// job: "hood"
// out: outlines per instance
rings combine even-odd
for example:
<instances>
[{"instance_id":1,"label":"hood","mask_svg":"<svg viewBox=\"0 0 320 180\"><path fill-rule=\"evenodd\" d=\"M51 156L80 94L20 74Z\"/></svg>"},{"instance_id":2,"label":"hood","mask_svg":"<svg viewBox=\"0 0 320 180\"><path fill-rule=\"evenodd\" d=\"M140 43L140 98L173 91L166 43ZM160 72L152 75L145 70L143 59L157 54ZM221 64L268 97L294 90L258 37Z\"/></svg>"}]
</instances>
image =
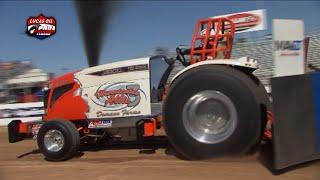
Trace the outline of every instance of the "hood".
<instances>
[{"instance_id":1,"label":"hood","mask_svg":"<svg viewBox=\"0 0 320 180\"><path fill-rule=\"evenodd\" d=\"M149 64L149 61L150 57L143 57L145 58L140 58L128 60L120 61L115 62L101 65L93 67L87 68L84 69L75 73L75 76L84 75L86 75L97 72L110 69L123 67L135 65L144 64Z\"/></svg>"},{"instance_id":2,"label":"hood","mask_svg":"<svg viewBox=\"0 0 320 180\"><path fill-rule=\"evenodd\" d=\"M51 89L58 87L68 84L73 83L75 82L74 78L74 74L78 72L79 71L72 71L74 72L70 72L65 74L52 79L50 82L50 87L48 88L53 88Z\"/></svg>"}]
</instances>

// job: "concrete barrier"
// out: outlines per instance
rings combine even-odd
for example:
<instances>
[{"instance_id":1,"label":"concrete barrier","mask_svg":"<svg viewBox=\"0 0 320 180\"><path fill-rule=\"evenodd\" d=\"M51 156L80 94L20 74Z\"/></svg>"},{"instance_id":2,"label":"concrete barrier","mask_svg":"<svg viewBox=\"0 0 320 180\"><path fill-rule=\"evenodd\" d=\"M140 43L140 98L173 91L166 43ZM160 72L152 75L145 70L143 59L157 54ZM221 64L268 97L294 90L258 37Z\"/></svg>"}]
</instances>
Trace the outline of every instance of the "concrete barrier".
<instances>
[{"instance_id":1,"label":"concrete barrier","mask_svg":"<svg viewBox=\"0 0 320 180\"><path fill-rule=\"evenodd\" d=\"M0 126L6 126L13 120L20 120L23 122L40 121L42 120L42 116L44 113L44 106L43 102L33 102L31 103L25 103L5 104L0 104Z\"/></svg>"}]
</instances>

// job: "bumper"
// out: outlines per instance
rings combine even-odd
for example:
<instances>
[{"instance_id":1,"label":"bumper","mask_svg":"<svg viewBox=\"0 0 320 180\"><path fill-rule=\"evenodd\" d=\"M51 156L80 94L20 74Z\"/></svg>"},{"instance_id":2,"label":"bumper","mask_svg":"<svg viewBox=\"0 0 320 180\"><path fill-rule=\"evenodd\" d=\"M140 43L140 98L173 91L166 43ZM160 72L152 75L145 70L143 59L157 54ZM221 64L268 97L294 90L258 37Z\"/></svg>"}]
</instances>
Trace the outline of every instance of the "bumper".
<instances>
[{"instance_id":1,"label":"bumper","mask_svg":"<svg viewBox=\"0 0 320 180\"><path fill-rule=\"evenodd\" d=\"M8 139L9 143L13 143L18 142L26 138L30 138L34 137L37 133L42 123L40 122L32 122L24 123L20 120L12 120L8 125Z\"/></svg>"}]
</instances>

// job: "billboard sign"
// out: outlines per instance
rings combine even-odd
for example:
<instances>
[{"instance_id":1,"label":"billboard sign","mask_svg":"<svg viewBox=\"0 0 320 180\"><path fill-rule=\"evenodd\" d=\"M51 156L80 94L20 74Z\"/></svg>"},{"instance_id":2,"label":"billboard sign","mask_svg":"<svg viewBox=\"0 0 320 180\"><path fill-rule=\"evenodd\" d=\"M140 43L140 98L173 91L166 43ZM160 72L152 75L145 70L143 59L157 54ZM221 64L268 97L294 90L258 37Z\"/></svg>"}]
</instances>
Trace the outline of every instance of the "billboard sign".
<instances>
[{"instance_id":1,"label":"billboard sign","mask_svg":"<svg viewBox=\"0 0 320 180\"><path fill-rule=\"evenodd\" d=\"M254 31L265 30L267 27L266 12L264 9L260 9L258 10L257 10L242 12L224 15L222 15L211 17L213 18L217 18L224 17L229 19L234 22L235 26L236 33L249 32Z\"/></svg>"},{"instance_id":2,"label":"billboard sign","mask_svg":"<svg viewBox=\"0 0 320 180\"><path fill-rule=\"evenodd\" d=\"M304 24L302 20L294 20L274 19L273 22L273 41L274 61L274 65L275 69L274 72L274 76L284 76L301 74L305 73L305 68L306 62L305 64L304 45Z\"/></svg>"}]
</instances>

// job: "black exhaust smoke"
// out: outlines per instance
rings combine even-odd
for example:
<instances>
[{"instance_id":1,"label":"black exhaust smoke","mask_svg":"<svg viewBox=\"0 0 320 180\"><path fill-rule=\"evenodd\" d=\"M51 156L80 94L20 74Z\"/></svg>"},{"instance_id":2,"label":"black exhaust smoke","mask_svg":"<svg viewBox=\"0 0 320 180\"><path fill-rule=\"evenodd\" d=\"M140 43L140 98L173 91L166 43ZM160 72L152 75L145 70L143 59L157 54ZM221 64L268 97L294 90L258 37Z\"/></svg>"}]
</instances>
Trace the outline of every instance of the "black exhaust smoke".
<instances>
[{"instance_id":1,"label":"black exhaust smoke","mask_svg":"<svg viewBox=\"0 0 320 180\"><path fill-rule=\"evenodd\" d=\"M89 67L95 66L99 64L99 58L102 47L103 40L106 34L107 28L107 24L110 17L113 2L107 1L92 1L76 0L75 3L77 13L80 24L84 45L88 62Z\"/></svg>"}]
</instances>

